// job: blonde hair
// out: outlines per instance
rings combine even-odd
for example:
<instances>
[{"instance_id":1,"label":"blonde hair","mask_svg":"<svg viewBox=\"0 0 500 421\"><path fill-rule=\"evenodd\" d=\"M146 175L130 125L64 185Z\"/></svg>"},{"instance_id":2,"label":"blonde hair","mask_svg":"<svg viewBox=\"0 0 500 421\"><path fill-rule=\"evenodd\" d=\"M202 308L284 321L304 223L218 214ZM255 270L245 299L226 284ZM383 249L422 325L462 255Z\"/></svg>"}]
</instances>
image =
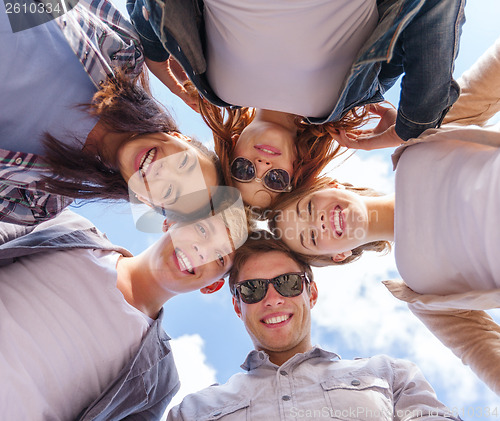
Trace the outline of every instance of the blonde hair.
<instances>
[{"instance_id":1,"label":"blonde hair","mask_svg":"<svg viewBox=\"0 0 500 421\"><path fill-rule=\"evenodd\" d=\"M384 195L368 187L356 187L348 183L340 183L333 179L324 176L318 179L312 187L303 186L285 196L280 196L273 204L273 206L269 213L269 228L274 235L278 237L277 219L284 209L304 197L319 191L330 188L333 183L340 184L348 190L360 195L374 197ZM350 263L360 258L364 251L373 251L387 254L391 249L391 242L381 240L367 243L352 249L352 255L340 262L333 262L331 254L319 255L309 255L297 252L297 255L303 260L312 266L319 267L334 265L340 265Z\"/></svg>"}]
</instances>

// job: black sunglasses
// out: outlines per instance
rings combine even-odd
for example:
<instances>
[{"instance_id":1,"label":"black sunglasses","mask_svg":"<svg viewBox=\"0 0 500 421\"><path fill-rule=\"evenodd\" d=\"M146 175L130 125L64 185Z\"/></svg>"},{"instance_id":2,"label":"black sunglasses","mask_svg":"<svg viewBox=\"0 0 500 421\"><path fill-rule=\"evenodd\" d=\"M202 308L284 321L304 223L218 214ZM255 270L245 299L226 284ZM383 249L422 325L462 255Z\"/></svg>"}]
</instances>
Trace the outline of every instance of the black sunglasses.
<instances>
[{"instance_id":1,"label":"black sunglasses","mask_svg":"<svg viewBox=\"0 0 500 421\"><path fill-rule=\"evenodd\" d=\"M266 188L274 192L289 192L292 188L290 184L290 175L285 169L270 169L263 175L262 179L256 177L256 169L254 164L248 159L242 157L238 157L233 160L230 170L232 178L241 182L250 182L255 178L257 182L262 182Z\"/></svg>"},{"instance_id":2,"label":"black sunglasses","mask_svg":"<svg viewBox=\"0 0 500 421\"><path fill-rule=\"evenodd\" d=\"M233 295L237 298L239 297L245 304L252 304L260 302L266 296L269 284L271 283L279 294L285 297L295 297L300 295L303 291L304 282L310 283L310 280L305 273L285 273L271 279L252 279L243 281L234 285L232 291Z\"/></svg>"}]
</instances>

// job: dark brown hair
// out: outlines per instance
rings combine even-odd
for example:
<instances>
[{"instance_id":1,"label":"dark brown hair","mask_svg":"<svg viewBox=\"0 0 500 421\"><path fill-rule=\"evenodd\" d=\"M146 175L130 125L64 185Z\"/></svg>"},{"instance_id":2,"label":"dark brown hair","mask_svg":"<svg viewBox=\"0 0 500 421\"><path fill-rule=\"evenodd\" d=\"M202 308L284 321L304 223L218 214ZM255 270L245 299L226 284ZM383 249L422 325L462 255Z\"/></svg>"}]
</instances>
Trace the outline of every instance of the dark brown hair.
<instances>
[{"instance_id":1,"label":"dark brown hair","mask_svg":"<svg viewBox=\"0 0 500 421\"><path fill-rule=\"evenodd\" d=\"M300 199L314 193L325 189L332 188L331 184L335 183L343 185L346 189L362 196L380 196L384 195L370 188L362 187L356 187L348 183L341 183L328 177L320 177L312 187L302 186L286 195L282 195L273 203L273 207L268 214L269 218L269 228L276 237L280 238L279 231L277 227L277 219L283 210ZM316 267L322 267L332 265L338 265L350 263L360 258L364 251L388 252L392 249L390 242L381 240L367 243L352 249L352 255L340 262L333 262L330 254L324 255L308 255L295 252L300 258L309 264Z\"/></svg>"},{"instance_id":2,"label":"dark brown hair","mask_svg":"<svg viewBox=\"0 0 500 421\"><path fill-rule=\"evenodd\" d=\"M53 176L44 178L46 191L74 198L93 199L129 199L128 185L117 168L102 159L99 152L95 155L81 150L86 139L79 139L76 145L67 145L46 133L44 144L44 162L49 165ZM96 117L111 131L117 133L130 133L131 138L142 135L163 132L178 132L177 125L168 111L150 95L148 86L143 83L138 83L137 79L131 80L121 72L117 72L114 78L109 78L101 87L94 96L91 104L83 105L91 115ZM221 174L219 161L214 152L210 151L198 141L193 140L192 143L214 162L219 178Z\"/></svg>"},{"instance_id":3,"label":"dark brown hair","mask_svg":"<svg viewBox=\"0 0 500 421\"><path fill-rule=\"evenodd\" d=\"M245 243L241 247L237 249L233 261L233 265L229 273L229 278L228 283L232 293L234 289L234 285L238 280L239 272L250 256L275 251L283 253L295 261L299 266L301 271L305 272L311 281L313 281L313 274L310 265L284 243L272 235L269 231L263 230L256 230L250 235Z\"/></svg>"}]
</instances>

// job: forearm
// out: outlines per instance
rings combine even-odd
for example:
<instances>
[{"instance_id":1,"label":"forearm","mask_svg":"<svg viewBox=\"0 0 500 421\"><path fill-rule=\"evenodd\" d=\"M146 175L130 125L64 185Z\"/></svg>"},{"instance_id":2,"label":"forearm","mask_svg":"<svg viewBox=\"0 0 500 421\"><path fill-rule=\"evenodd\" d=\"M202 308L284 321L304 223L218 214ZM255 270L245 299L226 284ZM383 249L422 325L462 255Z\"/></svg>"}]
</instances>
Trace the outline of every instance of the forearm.
<instances>
[{"instance_id":1,"label":"forearm","mask_svg":"<svg viewBox=\"0 0 500 421\"><path fill-rule=\"evenodd\" d=\"M450 105L454 103L458 97L458 88L452 77L454 62L458 49L458 45L463 18L463 0L428 0L404 30L395 51L400 53L404 73L395 131L401 139L407 140L416 137L426 129L439 126Z\"/></svg>"},{"instance_id":2,"label":"forearm","mask_svg":"<svg viewBox=\"0 0 500 421\"><path fill-rule=\"evenodd\" d=\"M453 106L445 118L443 123L453 123L466 125L473 124L483 126L493 116L500 111L500 37L478 60L473 66L462 75L458 81L461 89L461 94L458 100Z\"/></svg>"},{"instance_id":3,"label":"forearm","mask_svg":"<svg viewBox=\"0 0 500 421\"><path fill-rule=\"evenodd\" d=\"M451 310L447 312L417 310L410 303L409 307L412 311L428 328L435 336L467 365L471 368L482 381L496 393L500 395L500 326L484 311Z\"/></svg>"}]
</instances>

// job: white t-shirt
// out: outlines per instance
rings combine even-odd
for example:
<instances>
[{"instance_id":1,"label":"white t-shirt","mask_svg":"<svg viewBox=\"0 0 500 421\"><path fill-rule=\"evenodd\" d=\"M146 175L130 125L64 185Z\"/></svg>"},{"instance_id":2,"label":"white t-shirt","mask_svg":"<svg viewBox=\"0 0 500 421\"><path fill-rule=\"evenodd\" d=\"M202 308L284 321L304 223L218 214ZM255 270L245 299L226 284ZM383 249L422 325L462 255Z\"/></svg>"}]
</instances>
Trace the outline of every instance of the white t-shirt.
<instances>
[{"instance_id":1,"label":"white t-shirt","mask_svg":"<svg viewBox=\"0 0 500 421\"><path fill-rule=\"evenodd\" d=\"M395 254L397 266L401 276L410 288L422 294L446 294L467 292L473 290L486 290L500 287L500 149L461 141L446 140L418 144L405 149L398 163L396 177L395 232Z\"/></svg>"},{"instance_id":2,"label":"white t-shirt","mask_svg":"<svg viewBox=\"0 0 500 421\"><path fill-rule=\"evenodd\" d=\"M208 79L213 89L220 98L232 104L287 112L309 117L325 117L332 111L339 96L342 83L360 48L376 26L378 15L375 0L345 0L341 1L321 0L205 0L205 19L207 38Z\"/></svg>"},{"instance_id":3,"label":"white t-shirt","mask_svg":"<svg viewBox=\"0 0 500 421\"><path fill-rule=\"evenodd\" d=\"M130 359L138 347L149 326L146 316L128 304L116 286L117 279L116 264L119 253L96 250L75 249L68 251L54 251L21 258L16 263L0 268L0 411L2 420L72 420L98 397Z\"/></svg>"}]
</instances>

